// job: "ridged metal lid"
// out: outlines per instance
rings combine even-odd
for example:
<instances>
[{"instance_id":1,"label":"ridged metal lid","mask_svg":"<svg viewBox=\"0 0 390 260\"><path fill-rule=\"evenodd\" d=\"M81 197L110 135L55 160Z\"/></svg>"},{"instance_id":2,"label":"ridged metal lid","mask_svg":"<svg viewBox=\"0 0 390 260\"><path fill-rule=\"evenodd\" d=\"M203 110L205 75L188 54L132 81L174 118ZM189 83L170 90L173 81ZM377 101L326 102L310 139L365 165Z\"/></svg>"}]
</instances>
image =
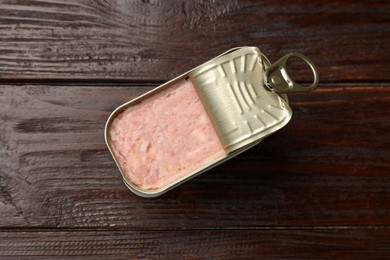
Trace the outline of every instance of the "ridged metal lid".
<instances>
[{"instance_id":1,"label":"ridged metal lid","mask_svg":"<svg viewBox=\"0 0 390 260\"><path fill-rule=\"evenodd\" d=\"M281 128L289 121L292 115L292 111L287 102L279 95L267 87L264 79L265 71L261 53L258 48L252 47L243 47L239 49L218 57L195 69L189 73L189 76L195 86L197 92L220 138L225 150L229 153L261 139Z\"/></svg>"}]
</instances>

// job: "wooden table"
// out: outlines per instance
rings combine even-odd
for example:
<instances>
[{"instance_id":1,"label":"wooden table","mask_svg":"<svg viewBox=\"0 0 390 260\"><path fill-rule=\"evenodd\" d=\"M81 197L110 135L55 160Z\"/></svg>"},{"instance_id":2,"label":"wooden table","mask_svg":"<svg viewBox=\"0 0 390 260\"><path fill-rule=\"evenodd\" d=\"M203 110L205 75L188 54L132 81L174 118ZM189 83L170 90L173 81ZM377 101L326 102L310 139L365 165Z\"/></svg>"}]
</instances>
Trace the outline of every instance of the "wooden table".
<instances>
[{"instance_id":1,"label":"wooden table","mask_svg":"<svg viewBox=\"0 0 390 260\"><path fill-rule=\"evenodd\" d=\"M0 0L0 258L49 258L59 257L116 259L121 258L226 259L230 258L301 259L327 258L364 259L390 258L390 1L384 1L211 1L120 1L66 0L16 1ZM321 80L319 88L311 93L291 94L290 99L294 114L292 121L284 128L253 149L158 198L146 199L135 196L124 185L104 143L103 132L106 119L114 108L232 47L245 45L258 46L273 62L288 52L300 52L310 57L317 65ZM297 68L294 79L305 82L311 81L310 72Z\"/></svg>"}]
</instances>

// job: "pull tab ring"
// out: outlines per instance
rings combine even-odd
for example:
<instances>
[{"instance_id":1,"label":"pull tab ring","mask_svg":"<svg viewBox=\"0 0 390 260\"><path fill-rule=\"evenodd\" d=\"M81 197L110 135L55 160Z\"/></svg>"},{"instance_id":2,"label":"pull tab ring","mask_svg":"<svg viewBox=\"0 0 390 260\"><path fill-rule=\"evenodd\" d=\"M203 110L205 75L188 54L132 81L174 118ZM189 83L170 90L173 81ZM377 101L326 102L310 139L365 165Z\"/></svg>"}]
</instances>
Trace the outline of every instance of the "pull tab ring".
<instances>
[{"instance_id":1,"label":"pull tab ring","mask_svg":"<svg viewBox=\"0 0 390 260\"><path fill-rule=\"evenodd\" d=\"M306 91L310 91L316 88L319 82L319 76L318 72L316 68L310 59L303 55L299 53L289 53L274 63L266 69L266 73L267 81L266 85L273 90L278 93L301 92ZM310 67L313 73L314 77L314 81L310 86L306 87L299 84L292 80L289 76L287 72L286 65L287 61L293 57L298 58L306 62Z\"/></svg>"}]
</instances>

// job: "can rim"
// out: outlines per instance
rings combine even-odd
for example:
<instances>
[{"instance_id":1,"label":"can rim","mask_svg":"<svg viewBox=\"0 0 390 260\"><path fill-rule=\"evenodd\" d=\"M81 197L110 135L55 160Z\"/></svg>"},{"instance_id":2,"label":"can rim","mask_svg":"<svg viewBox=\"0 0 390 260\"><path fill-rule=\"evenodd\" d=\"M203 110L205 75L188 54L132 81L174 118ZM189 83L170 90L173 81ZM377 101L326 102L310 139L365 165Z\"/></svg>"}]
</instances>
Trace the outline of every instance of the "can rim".
<instances>
[{"instance_id":1,"label":"can rim","mask_svg":"<svg viewBox=\"0 0 390 260\"><path fill-rule=\"evenodd\" d=\"M147 190L140 188L134 184L126 177L121 168L112 149L109 134L109 130L112 122L117 115L131 106L139 102L145 98L165 89L174 83L185 79L190 72L213 61L231 52L242 49L253 50L259 53L265 70L269 67L270 63L266 56L260 52L260 50L256 47L244 47L239 47L233 48L198 66L147 92L119 106L111 113L106 122L104 132L105 143L122 177L123 181L129 190L130 190L135 194L142 197L149 198L157 197L191 179L199 175L236 156L260 143L265 137L282 128L289 122L292 116L292 111L289 105L288 99L286 94L282 94L274 93L281 97L284 101L287 109L289 112L285 118L275 127L266 130L265 135L237 150L228 154L224 157L215 159L202 169L197 171L195 170L179 178L175 181L159 189Z\"/></svg>"}]
</instances>

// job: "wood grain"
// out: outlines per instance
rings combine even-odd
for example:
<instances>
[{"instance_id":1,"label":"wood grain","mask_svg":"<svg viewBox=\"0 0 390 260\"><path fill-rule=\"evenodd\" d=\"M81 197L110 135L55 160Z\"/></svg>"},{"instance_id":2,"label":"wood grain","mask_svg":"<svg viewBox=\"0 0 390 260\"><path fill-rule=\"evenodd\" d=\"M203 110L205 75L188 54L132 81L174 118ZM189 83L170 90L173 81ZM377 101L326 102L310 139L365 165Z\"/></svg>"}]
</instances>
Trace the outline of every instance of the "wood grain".
<instances>
[{"instance_id":1,"label":"wood grain","mask_svg":"<svg viewBox=\"0 0 390 260\"><path fill-rule=\"evenodd\" d=\"M42 0L38 1L13 1L1 0L0 5L0 80L5 81L35 80L96 81L107 79L112 80L141 80L146 81L167 80L188 70L233 47L245 45L258 46L273 61L290 52L301 52L312 58L318 67L323 82L390 81L390 51L390 1L377 1L323 1L252 1L218 0L210 2L201 0L185 1L181 0L169 1L97 1L93 0L61 1ZM309 81L311 77L306 71L301 71L294 77L298 80Z\"/></svg>"},{"instance_id":2,"label":"wood grain","mask_svg":"<svg viewBox=\"0 0 390 260\"><path fill-rule=\"evenodd\" d=\"M285 128L251 150L156 199L139 198L126 189L104 144L103 132L105 121L112 110L122 103L149 90L152 86L129 86L25 85L0 86L0 196L0 227L109 227L186 229L197 228L284 226L390 226L389 202L390 198L390 132L390 89L388 85L340 85L324 86L312 93L290 95L291 105L295 112L292 122Z\"/></svg>"},{"instance_id":3,"label":"wood grain","mask_svg":"<svg viewBox=\"0 0 390 260\"><path fill-rule=\"evenodd\" d=\"M171 0L113 0L0 0L0 259L62 259L66 258L111 259L242 259L386 259L390 258L390 33L390 2L383 0L374 1L242 0ZM314 93L288 95L295 115L291 122L279 132L269 137L256 147L156 199L142 199L126 189L104 143L103 130L106 119L115 107L192 68L230 48L244 45L257 46L273 62L288 52L301 52L311 58L319 69L321 85ZM306 67L295 63L288 67L294 80L308 82L312 79Z\"/></svg>"},{"instance_id":4,"label":"wood grain","mask_svg":"<svg viewBox=\"0 0 390 260\"><path fill-rule=\"evenodd\" d=\"M180 232L162 231L62 231L4 232L0 233L0 258L5 259L12 257L19 259L44 259L61 258L106 259L110 257L117 259L235 259L320 259L328 258L347 259L387 259L390 255L389 230L346 230L337 232L324 230L279 230L257 231L238 231L184 231Z\"/></svg>"}]
</instances>

